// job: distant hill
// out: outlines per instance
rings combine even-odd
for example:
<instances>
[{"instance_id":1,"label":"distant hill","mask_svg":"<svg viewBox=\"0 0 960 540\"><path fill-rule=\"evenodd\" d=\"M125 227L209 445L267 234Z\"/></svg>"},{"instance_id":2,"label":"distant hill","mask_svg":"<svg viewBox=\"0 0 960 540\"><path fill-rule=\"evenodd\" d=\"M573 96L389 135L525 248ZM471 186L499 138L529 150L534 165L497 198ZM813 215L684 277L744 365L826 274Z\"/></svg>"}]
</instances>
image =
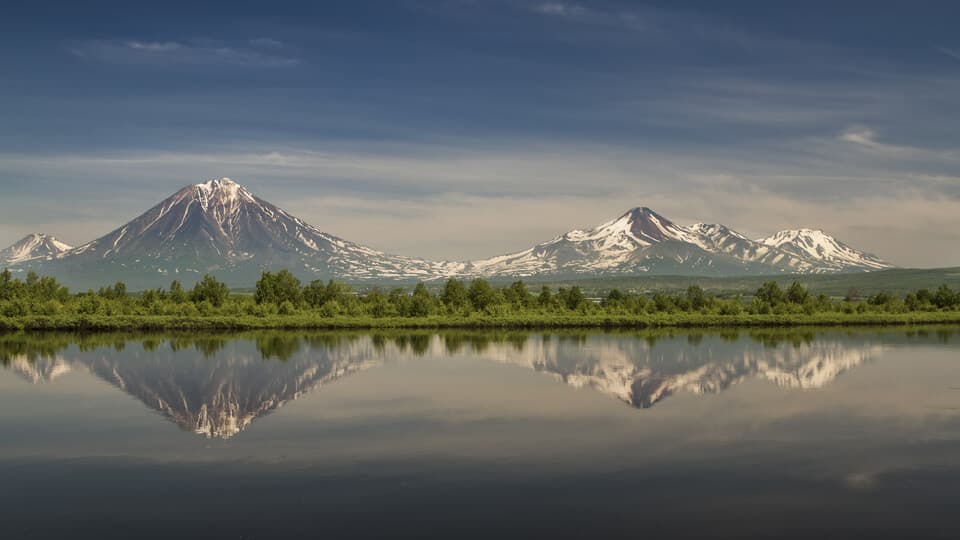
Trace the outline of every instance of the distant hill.
<instances>
[{"instance_id":1,"label":"distant hill","mask_svg":"<svg viewBox=\"0 0 960 540\"><path fill-rule=\"evenodd\" d=\"M901 295L922 288L933 290L945 283L955 289L960 288L960 267L933 269L890 269L873 272L803 275L706 277L702 276L627 276L581 279L533 279L530 284L562 286L578 285L590 295L596 296L615 288L625 291L630 290L644 292L684 290L692 285L697 285L714 294L752 294L765 281L774 281L786 286L795 280L800 281L814 294L825 294L836 297L842 297L852 292L859 297L864 297L880 292L886 292Z\"/></svg>"}]
</instances>

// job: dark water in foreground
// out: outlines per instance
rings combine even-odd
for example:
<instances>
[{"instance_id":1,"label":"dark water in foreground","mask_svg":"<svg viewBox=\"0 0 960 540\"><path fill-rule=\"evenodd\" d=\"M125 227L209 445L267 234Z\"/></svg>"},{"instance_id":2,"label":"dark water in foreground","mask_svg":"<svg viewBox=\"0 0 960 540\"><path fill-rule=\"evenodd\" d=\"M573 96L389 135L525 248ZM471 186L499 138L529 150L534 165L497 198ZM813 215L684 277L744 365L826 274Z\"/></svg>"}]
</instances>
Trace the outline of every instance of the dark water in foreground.
<instances>
[{"instance_id":1,"label":"dark water in foreground","mask_svg":"<svg viewBox=\"0 0 960 540\"><path fill-rule=\"evenodd\" d=\"M901 330L627 334L577 333L321 334L265 333L230 336L122 336L0 335L0 538L586 537L772 537L959 538L960 530L960 333L952 329Z\"/></svg>"}]
</instances>

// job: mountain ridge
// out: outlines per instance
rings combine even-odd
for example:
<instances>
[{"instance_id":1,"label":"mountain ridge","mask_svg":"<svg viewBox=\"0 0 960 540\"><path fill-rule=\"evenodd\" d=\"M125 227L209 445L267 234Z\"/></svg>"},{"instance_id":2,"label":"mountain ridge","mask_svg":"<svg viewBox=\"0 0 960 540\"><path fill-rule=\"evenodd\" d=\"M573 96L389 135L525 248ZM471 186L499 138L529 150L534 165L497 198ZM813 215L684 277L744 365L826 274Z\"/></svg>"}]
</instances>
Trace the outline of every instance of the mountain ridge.
<instances>
[{"instance_id":1,"label":"mountain ridge","mask_svg":"<svg viewBox=\"0 0 960 540\"><path fill-rule=\"evenodd\" d=\"M795 229L754 240L724 225L699 223L683 226L641 205L591 229L574 229L523 251L465 262L431 260L390 254L331 235L258 197L231 179L224 177L185 186L145 212L107 234L74 248L58 241L44 253L23 257L23 248L3 250L21 255L8 265L19 271L30 269L53 275L71 285L102 286L107 275L139 288L166 285L173 279L190 282L209 272L235 286L252 284L262 271L286 268L305 279L335 279L360 282L429 280L442 278L637 275L722 275L807 274L873 271L893 267L875 256L855 249L818 229Z\"/></svg>"},{"instance_id":2,"label":"mountain ridge","mask_svg":"<svg viewBox=\"0 0 960 540\"><path fill-rule=\"evenodd\" d=\"M636 207L614 219L590 229L575 229L526 250L469 263L467 270L483 275L512 275L520 277L547 274L670 274L682 275L711 270L721 275L794 273L803 274L877 270L894 267L872 255L858 251L822 232L814 241L808 235L788 234L796 231L781 231L766 239L754 240L724 225L698 223L688 227L677 224L646 207ZM813 243L822 249L819 253L806 244Z\"/></svg>"}]
</instances>

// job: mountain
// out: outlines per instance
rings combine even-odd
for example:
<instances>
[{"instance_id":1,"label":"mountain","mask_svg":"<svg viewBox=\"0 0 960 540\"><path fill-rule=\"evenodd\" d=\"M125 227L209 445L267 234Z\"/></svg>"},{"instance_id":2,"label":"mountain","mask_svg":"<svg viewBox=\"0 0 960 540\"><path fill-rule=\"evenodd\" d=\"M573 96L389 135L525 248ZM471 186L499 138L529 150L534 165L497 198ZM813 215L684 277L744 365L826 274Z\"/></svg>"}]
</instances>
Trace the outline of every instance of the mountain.
<instances>
[{"instance_id":1,"label":"mountain","mask_svg":"<svg viewBox=\"0 0 960 540\"><path fill-rule=\"evenodd\" d=\"M55 260L42 265L39 270L59 277L71 285L79 284L89 286L119 279L136 288L165 285L175 278L190 283L208 272L234 286L252 285L263 270L288 269L304 279L424 279L447 274L458 266L454 263L441 263L387 254L328 234L259 198L228 178L219 178L183 188L133 220L102 237L60 254Z\"/></svg>"},{"instance_id":2,"label":"mountain","mask_svg":"<svg viewBox=\"0 0 960 540\"><path fill-rule=\"evenodd\" d=\"M865 271L891 268L892 266L874 255L857 250L841 242L821 230L807 229L781 231L769 237L757 241L761 243L802 258L807 258L818 263L817 268L818 272L861 270Z\"/></svg>"},{"instance_id":3,"label":"mountain","mask_svg":"<svg viewBox=\"0 0 960 540\"><path fill-rule=\"evenodd\" d=\"M631 209L616 219L587 230L574 230L524 251L469 263L465 272L486 276L585 275L673 274L678 275L726 275L865 271L892 267L876 257L857 251L822 233L818 240L822 249L799 249L785 236L780 243L767 239L755 241L723 225L699 223L689 227L679 225L646 207Z\"/></svg>"},{"instance_id":4,"label":"mountain","mask_svg":"<svg viewBox=\"0 0 960 540\"><path fill-rule=\"evenodd\" d=\"M746 265L722 256L717 257L701 248L692 232L671 222L648 208L636 208L615 219L588 230L574 230L521 252L470 263L465 271L487 276L505 275L528 276L547 274L581 274L632 273L658 271L667 266L671 268L683 267L695 271L703 271L714 265L728 264L740 269Z\"/></svg>"},{"instance_id":5,"label":"mountain","mask_svg":"<svg viewBox=\"0 0 960 540\"><path fill-rule=\"evenodd\" d=\"M761 264L775 270L796 273L808 273L815 272L817 268L816 263L805 258L765 245L760 242L752 240L742 234L723 225L698 223L690 227L703 247L710 252L722 253L740 260Z\"/></svg>"},{"instance_id":6,"label":"mountain","mask_svg":"<svg viewBox=\"0 0 960 540\"><path fill-rule=\"evenodd\" d=\"M54 257L73 248L50 235L38 233L28 235L9 247L0 251L0 267L7 266Z\"/></svg>"},{"instance_id":7,"label":"mountain","mask_svg":"<svg viewBox=\"0 0 960 540\"><path fill-rule=\"evenodd\" d=\"M448 278L576 277L650 275L723 276L859 272L890 268L889 264L872 255L857 250L818 230L784 231L757 241L720 224L680 225L646 207L638 207L592 229L571 231L521 252L468 262L431 261L386 253L328 234L254 195L227 177L187 186L124 225L102 237L72 249L48 235L32 235L4 251L0 263L9 265L16 271L33 270L56 277L73 288L97 287L120 279L134 290L168 285L175 278L188 286L208 272L232 286L251 286L264 270L288 269L304 281L333 278L350 282L409 281Z\"/></svg>"}]
</instances>

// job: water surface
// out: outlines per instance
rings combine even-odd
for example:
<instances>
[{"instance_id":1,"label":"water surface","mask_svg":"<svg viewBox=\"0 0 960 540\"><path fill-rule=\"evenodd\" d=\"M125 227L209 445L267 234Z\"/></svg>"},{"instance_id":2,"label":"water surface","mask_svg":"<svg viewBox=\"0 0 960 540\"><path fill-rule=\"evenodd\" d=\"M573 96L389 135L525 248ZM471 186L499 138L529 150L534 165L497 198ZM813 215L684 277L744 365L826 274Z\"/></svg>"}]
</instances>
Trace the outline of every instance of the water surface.
<instances>
[{"instance_id":1,"label":"water surface","mask_svg":"<svg viewBox=\"0 0 960 540\"><path fill-rule=\"evenodd\" d=\"M211 538L531 536L588 537L615 535L781 537L847 536L957 538L960 532L955 513L960 484L960 333L952 329L597 333L255 333L228 335L120 335L0 334L0 506L7 538L207 537Z\"/></svg>"}]
</instances>

